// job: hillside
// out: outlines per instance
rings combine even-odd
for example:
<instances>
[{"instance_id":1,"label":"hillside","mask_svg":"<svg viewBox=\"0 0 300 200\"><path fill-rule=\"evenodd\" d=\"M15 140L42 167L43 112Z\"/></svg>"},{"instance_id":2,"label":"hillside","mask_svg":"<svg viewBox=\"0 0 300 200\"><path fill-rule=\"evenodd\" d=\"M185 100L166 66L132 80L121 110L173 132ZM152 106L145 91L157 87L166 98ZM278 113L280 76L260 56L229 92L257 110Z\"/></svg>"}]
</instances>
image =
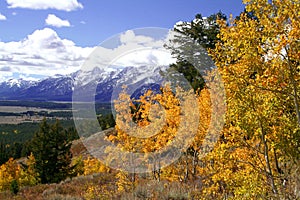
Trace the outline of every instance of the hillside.
<instances>
[{"instance_id":1,"label":"hillside","mask_svg":"<svg viewBox=\"0 0 300 200\"><path fill-rule=\"evenodd\" d=\"M21 187L17 195L13 194L9 191L0 192L0 200L17 200L21 199L34 200L81 200L104 199L112 199L116 200L123 199L129 200L134 199L138 200L149 199L159 199L163 200L178 199L190 199L193 195L197 197L197 189L190 188L188 184L182 183L173 183L166 180L162 181L152 180L152 173L144 173L139 178L139 185L135 186L130 186L130 182L126 183L122 183L118 177L118 170L109 170L109 172L93 172L91 171L79 176L67 179L57 184L39 184L35 186L27 187L29 186ZM75 161L79 157L85 160L92 158L89 152L88 152L83 144L82 140L76 140L72 142L71 150ZM120 184L129 184L130 190L120 191ZM105 135L115 134L114 128L111 128L105 131ZM18 163L25 163L27 159L25 158L18 159Z\"/></svg>"}]
</instances>

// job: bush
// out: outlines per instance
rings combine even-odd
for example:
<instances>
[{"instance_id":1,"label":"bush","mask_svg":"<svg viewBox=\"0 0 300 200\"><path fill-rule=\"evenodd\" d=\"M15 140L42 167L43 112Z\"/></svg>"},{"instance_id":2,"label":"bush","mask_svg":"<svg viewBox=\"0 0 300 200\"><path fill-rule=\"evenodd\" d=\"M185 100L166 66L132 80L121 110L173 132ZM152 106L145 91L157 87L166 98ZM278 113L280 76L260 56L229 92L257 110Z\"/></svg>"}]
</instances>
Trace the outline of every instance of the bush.
<instances>
[{"instance_id":1,"label":"bush","mask_svg":"<svg viewBox=\"0 0 300 200\"><path fill-rule=\"evenodd\" d=\"M14 194L16 195L19 191L19 186L17 180L14 179L11 183L10 186L10 191Z\"/></svg>"}]
</instances>

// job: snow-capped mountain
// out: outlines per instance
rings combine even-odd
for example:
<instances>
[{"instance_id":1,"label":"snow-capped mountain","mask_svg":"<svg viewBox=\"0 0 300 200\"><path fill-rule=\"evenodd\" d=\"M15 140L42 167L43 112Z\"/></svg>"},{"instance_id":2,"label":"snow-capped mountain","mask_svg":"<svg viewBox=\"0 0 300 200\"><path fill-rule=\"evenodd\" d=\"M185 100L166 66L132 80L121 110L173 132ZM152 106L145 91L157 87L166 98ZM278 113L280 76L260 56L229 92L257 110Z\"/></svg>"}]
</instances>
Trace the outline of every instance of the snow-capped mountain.
<instances>
[{"instance_id":1,"label":"snow-capped mountain","mask_svg":"<svg viewBox=\"0 0 300 200\"><path fill-rule=\"evenodd\" d=\"M35 85L36 82L32 81L25 80L21 79L10 79L4 82L0 83L0 99L7 99L14 94L19 94L19 92L28 88Z\"/></svg>"},{"instance_id":2,"label":"snow-capped mountain","mask_svg":"<svg viewBox=\"0 0 300 200\"><path fill-rule=\"evenodd\" d=\"M75 89L77 93L88 94L94 94L93 99L94 97L97 101L106 102L111 101L114 94L115 90L120 89L122 85L129 85L128 90L134 96L138 95L148 88L159 89L158 83L162 82L161 71L164 71L168 68L164 66L142 66L140 67L127 67L114 71L106 71L102 69L96 68L90 71L85 71L81 70L68 75L58 75L37 81L29 81L21 79L11 79L4 82L0 83L0 100L27 100L50 101L72 101L72 95ZM81 100L85 101L89 101L92 99L83 97Z\"/></svg>"},{"instance_id":3,"label":"snow-capped mountain","mask_svg":"<svg viewBox=\"0 0 300 200\"><path fill-rule=\"evenodd\" d=\"M3 88L11 89L26 88L31 86L34 85L35 81L26 80L20 79L10 79L4 82L0 83L0 87Z\"/></svg>"}]
</instances>

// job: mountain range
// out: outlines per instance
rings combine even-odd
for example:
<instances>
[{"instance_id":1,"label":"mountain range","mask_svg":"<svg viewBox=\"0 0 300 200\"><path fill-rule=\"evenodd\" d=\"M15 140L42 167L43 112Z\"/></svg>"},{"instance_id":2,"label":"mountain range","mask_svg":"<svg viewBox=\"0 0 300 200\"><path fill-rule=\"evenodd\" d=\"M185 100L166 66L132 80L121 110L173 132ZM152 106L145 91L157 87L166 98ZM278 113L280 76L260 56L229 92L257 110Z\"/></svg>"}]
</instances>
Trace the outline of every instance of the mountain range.
<instances>
[{"instance_id":1,"label":"mountain range","mask_svg":"<svg viewBox=\"0 0 300 200\"><path fill-rule=\"evenodd\" d=\"M110 102L115 93L120 92L121 85L127 85L129 93L134 97L140 95L144 90L148 89L159 90L159 85L163 79L161 72L165 71L169 67L163 66L142 66L140 67L126 67L113 71L108 71L98 68L97 67L90 71L82 70L66 75L58 75L46 78L36 81L31 81L20 79L11 79L0 83L0 100L11 100L54 101L72 101L72 96L75 89L77 94L92 94L93 100L89 97L85 98L79 98L83 101L88 101L95 100L99 102Z\"/></svg>"}]
</instances>

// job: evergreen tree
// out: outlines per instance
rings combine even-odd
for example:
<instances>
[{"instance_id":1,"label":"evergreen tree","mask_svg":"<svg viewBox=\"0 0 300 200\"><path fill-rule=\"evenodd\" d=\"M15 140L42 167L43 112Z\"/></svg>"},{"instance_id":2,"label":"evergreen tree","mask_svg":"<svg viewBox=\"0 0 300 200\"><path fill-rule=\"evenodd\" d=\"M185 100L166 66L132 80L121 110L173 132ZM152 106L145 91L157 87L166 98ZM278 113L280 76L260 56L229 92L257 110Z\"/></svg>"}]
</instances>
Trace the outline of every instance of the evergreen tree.
<instances>
[{"instance_id":1,"label":"evergreen tree","mask_svg":"<svg viewBox=\"0 0 300 200\"><path fill-rule=\"evenodd\" d=\"M71 143L68 137L67 133L60 124L58 120L54 125L49 125L45 118L40 125L39 131L35 135L31 143L31 150L36 160L36 169L39 175L39 177L42 183L55 183L59 182L69 176L72 169L71 169L70 165L72 156L70 151Z\"/></svg>"},{"instance_id":2,"label":"evergreen tree","mask_svg":"<svg viewBox=\"0 0 300 200\"><path fill-rule=\"evenodd\" d=\"M98 116L97 119L100 125L102 130L106 130L107 129L115 126L115 122L114 117L112 113L108 113L110 114L102 115Z\"/></svg>"},{"instance_id":3,"label":"evergreen tree","mask_svg":"<svg viewBox=\"0 0 300 200\"><path fill-rule=\"evenodd\" d=\"M203 89L205 84L202 76L200 73L188 60L196 60L193 58L187 58L187 56L194 56L194 49L190 49L196 45L190 43L196 43L202 46L204 51L208 49L214 49L216 44L219 40L217 36L220 32L220 28L216 20L225 20L227 19L226 15L221 12L211 15L205 19L200 13L196 15L194 20L190 22L184 22L180 24L175 26L174 31L180 33L183 37L178 35L172 40L170 45L165 47L170 49L172 54L177 58L177 62L171 65L170 67L183 74L184 76L191 85L191 86L195 91ZM197 52L195 53L205 54L205 52Z\"/></svg>"},{"instance_id":4,"label":"evergreen tree","mask_svg":"<svg viewBox=\"0 0 300 200\"><path fill-rule=\"evenodd\" d=\"M9 158L7 149L5 145L6 144L1 141L0 144L0 165L6 162Z\"/></svg>"},{"instance_id":5,"label":"evergreen tree","mask_svg":"<svg viewBox=\"0 0 300 200\"><path fill-rule=\"evenodd\" d=\"M178 25L175 26L174 31L182 33L184 35L188 36L198 43L202 45L205 49L209 48L211 49L215 48L215 44L220 40L217 37L220 31L220 28L217 22L217 20L227 20L227 18L225 14L220 11L218 13L210 15L210 16L206 18L201 15L202 14L198 14L194 17L196 18L190 22L183 22L182 24Z\"/></svg>"}]
</instances>

